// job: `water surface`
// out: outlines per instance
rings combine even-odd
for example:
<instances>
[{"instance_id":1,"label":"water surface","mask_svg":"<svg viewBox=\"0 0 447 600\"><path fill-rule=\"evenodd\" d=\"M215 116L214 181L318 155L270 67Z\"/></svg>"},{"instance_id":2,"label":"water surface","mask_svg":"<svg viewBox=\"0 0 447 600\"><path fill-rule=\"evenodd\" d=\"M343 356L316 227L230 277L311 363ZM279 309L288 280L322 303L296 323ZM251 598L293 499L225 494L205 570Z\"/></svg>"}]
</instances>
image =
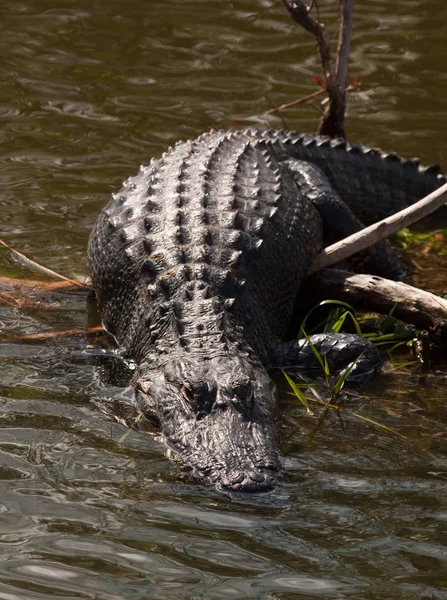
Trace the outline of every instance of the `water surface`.
<instances>
[{"instance_id":1,"label":"water surface","mask_svg":"<svg viewBox=\"0 0 447 600\"><path fill-rule=\"evenodd\" d=\"M156 437L133 432L124 445L117 443L124 432L128 391L84 356L85 340L81 335L32 344L19 342L0 345L0 600L81 599L111 600L261 598L279 600L307 598L408 599L447 598L445 534L446 513L446 369L423 375L415 368L388 370L365 391L366 398L350 402L340 416L330 412L320 428L289 395L282 399L279 426L286 467L284 481L274 492L257 497L228 497L191 481L166 455ZM171 144L211 128L252 125L284 126L305 131L316 130L316 111L304 106L266 121L265 110L316 90L312 77L320 72L313 39L295 28L280 2L157 1L5 0L0 8L0 163L0 237L37 260L67 275L86 274L86 243L96 215L120 182ZM447 126L445 27L447 8L441 0L368 1L356 4L351 73L361 80L361 92L350 96L347 128L350 139L445 165ZM2 331L16 335L84 328L87 320L85 294L60 294L48 305L25 307L9 303L0 306ZM415 282L439 293L446 287L445 260L422 244L412 249ZM24 277L31 275L10 254L0 251L1 275ZM321 15L333 33L336 2L319 1ZM357 417L356 413L397 430L405 440ZM432 228L447 228L434 217Z\"/></svg>"}]
</instances>

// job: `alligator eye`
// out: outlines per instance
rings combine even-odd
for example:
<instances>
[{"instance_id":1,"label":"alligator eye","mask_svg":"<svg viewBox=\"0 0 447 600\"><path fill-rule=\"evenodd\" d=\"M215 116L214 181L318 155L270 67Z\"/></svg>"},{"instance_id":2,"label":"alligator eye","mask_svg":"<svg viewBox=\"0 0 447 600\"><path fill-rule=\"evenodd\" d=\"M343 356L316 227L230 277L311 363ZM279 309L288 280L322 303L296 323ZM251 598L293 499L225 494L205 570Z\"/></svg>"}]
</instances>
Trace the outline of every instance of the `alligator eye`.
<instances>
[{"instance_id":1,"label":"alligator eye","mask_svg":"<svg viewBox=\"0 0 447 600\"><path fill-rule=\"evenodd\" d=\"M252 396L253 392L252 386L251 385L249 381L235 384L233 387L233 391L235 395L236 396L240 399L243 400Z\"/></svg>"},{"instance_id":2,"label":"alligator eye","mask_svg":"<svg viewBox=\"0 0 447 600\"><path fill-rule=\"evenodd\" d=\"M253 402L253 388L250 382L242 382L233 386L232 391L234 395L232 400L237 404L247 407L251 406Z\"/></svg>"}]
</instances>

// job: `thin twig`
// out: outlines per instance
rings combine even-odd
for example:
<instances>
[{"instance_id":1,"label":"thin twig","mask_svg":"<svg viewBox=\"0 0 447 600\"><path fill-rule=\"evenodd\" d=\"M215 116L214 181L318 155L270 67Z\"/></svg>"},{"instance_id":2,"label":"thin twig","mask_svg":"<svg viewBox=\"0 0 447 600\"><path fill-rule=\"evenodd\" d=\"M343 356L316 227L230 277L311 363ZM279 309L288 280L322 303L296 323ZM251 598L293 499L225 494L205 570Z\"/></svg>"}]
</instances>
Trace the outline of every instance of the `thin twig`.
<instances>
[{"instance_id":1,"label":"thin twig","mask_svg":"<svg viewBox=\"0 0 447 600\"><path fill-rule=\"evenodd\" d=\"M58 281L48 281L33 279L16 278L0 276L0 288L5 288L8 293L15 293L17 290L21 295L30 293L42 295L54 292L70 292L74 290L79 290L79 286L74 284L71 280L67 281L62 280ZM81 281L85 284L85 287L80 289L89 289L92 287L90 278L86 277L81 279L75 280L76 284Z\"/></svg>"},{"instance_id":2,"label":"thin twig","mask_svg":"<svg viewBox=\"0 0 447 600\"><path fill-rule=\"evenodd\" d=\"M292 107L302 103L307 102L327 92L326 90L320 89L306 96L300 98L288 103L283 104L277 107L272 108L266 111L263 115L268 115L273 114Z\"/></svg>"},{"instance_id":3,"label":"thin twig","mask_svg":"<svg viewBox=\"0 0 447 600\"><path fill-rule=\"evenodd\" d=\"M75 329L73 330L57 331L42 333L18 335L11 335L5 334L0 336L0 341L3 342L34 342L43 341L65 337L73 337L86 336L104 332L104 329L101 325L84 330Z\"/></svg>"},{"instance_id":4,"label":"thin twig","mask_svg":"<svg viewBox=\"0 0 447 600\"><path fill-rule=\"evenodd\" d=\"M301 0L282 0L285 7L291 15L294 20L312 34L316 37L318 36L319 27L319 23L309 16L309 12L307 7L305 5Z\"/></svg>"},{"instance_id":5,"label":"thin twig","mask_svg":"<svg viewBox=\"0 0 447 600\"><path fill-rule=\"evenodd\" d=\"M309 15L309 11L304 3L300 0L282 0L282 2L295 21L313 35L317 41L326 83L326 87L329 99L329 103L324 112L319 130L320 135L328 135L332 137L346 137L344 129L345 101L345 90L340 88L332 60L329 37L324 24L315 20Z\"/></svg>"},{"instance_id":6,"label":"thin twig","mask_svg":"<svg viewBox=\"0 0 447 600\"><path fill-rule=\"evenodd\" d=\"M307 103L314 107L314 106L311 100L323 94L327 93L327 89L320 89L310 94L305 96L304 96L288 103L285 103L279 106L271 108L264 113L265 116L279 112L293 107L302 103ZM354 83L356 84L351 84L346 87L346 92L359 91L360 89L358 83Z\"/></svg>"},{"instance_id":7,"label":"thin twig","mask_svg":"<svg viewBox=\"0 0 447 600\"><path fill-rule=\"evenodd\" d=\"M91 287L80 281L68 278L48 268L41 265L10 246L7 243L0 239L0 244L6 248L20 258L21 262L30 268L34 269L50 277L62 280L69 282L74 285L80 287L87 289L92 289Z\"/></svg>"},{"instance_id":8,"label":"thin twig","mask_svg":"<svg viewBox=\"0 0 447 600\"><path fill-rule=\"evenodd\" d=\"M27 309L27 310L39 308L43 308L47 309L50 308L59 307L61 303L53 302L49 303L38 300L31 299L28 297L17 297L16 293L7 291L7 292L0 291L0 305L6 305L21 309Z\"/></svg>"}]
</instances>

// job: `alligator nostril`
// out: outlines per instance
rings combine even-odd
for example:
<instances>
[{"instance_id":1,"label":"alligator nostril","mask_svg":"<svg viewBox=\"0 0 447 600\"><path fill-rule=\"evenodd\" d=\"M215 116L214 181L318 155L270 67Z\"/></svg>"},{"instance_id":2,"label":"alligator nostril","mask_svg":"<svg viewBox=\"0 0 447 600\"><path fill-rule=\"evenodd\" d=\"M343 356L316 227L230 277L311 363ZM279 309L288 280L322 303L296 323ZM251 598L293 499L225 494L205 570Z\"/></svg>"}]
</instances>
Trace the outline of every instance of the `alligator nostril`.
<instances>
[{"instance_id":1,"label":"alligator nostril","mask_svg":"<svg viewBox=\"0 0 447 600\"><path fill-rule=\"evenodd\" d=\"M257 483L261 483L265 481L265 476L262 474L258 472L250 472L246 475L253 481Z\"/></svg>"},{"instance_id":2,"label":"alligator nostril","mask_svg":"<svg viewBox=\"0 0 447 600\"><path fill-rule=\"evenodd\" d=\"M238 471L231 477L230 482L231 484L235 484L240 483L244 480L245 476L244 473Z\"/></svg>"},{"instance_id":3,"label":"alligator nostril","mask_svg":"<svg viewBox=\"0 0 447 600\"><path fill-rule=\"evenodd\" d=\"M275 478L267 474L265 476L263 473L254 471L246 472L236 471L229 475L217 485L218 489L223 489L235 492L249 493L264 492L268 491L274 488L275 484Z\"/></svg>"}]
</instances>

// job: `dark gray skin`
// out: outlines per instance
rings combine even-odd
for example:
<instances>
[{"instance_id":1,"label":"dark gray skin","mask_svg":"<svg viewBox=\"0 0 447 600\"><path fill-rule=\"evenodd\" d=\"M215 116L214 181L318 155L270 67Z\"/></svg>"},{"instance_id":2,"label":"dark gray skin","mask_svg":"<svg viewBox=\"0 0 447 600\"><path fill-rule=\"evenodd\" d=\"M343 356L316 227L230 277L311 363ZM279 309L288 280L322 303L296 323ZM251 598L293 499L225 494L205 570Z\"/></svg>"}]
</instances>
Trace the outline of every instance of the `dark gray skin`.
<instances>
[{"instance_id":1,"label":"dark gray skin","mask_svg":"<svg viewBox=\"0 0 447 600\"><path fill-rule=\"evenodd\" d=\"M433 168L421 169L416 162L321 137L284 132L254 131L213 132L177 145L127 181L98 217L89 241L89 266L107 331L114 336L124 356L138 363L134 380L137 402L144 415L159 426L168 445L195 476L224 490L251 492L271 489L281 469L275 426L276 389L268 373L273 366L312 366L316 359L305 340L284 343L301 281L314 257L324 244L409 205L441 185L446 180ZM353 373L354 378L373 371L382 362L374 346L354 336L318 336L313 340L334 370L345 367L361 354ZM359 268L394 277L400 273L400 262L385 244L362 256Z\"/></svg>"}]
</instances>

